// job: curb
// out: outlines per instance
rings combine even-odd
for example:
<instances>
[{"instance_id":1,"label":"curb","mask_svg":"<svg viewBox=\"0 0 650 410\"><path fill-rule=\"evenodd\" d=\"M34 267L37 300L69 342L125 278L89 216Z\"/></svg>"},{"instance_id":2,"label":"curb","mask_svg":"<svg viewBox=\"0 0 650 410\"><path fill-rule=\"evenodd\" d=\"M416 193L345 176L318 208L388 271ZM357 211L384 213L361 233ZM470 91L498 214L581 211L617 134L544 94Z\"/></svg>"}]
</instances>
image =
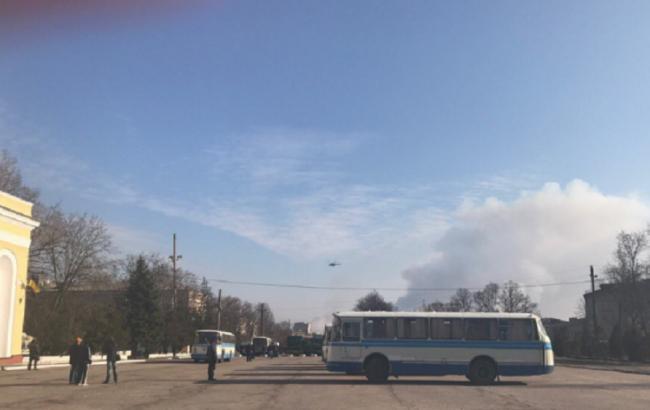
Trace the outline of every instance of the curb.
<instances>
[{"instance_id":1,"label":"curb","mask_svg":"<svg viewBox=\"0 0 650 410\"><path fill-rule=\"evenodd\" d=\"M27 370L27 365L12 365L8 366L2 366L2 371L14 371ZM64 364L62 363L60 364L55 364L39 365L38 368L39 370L43 369L60 368L67 367L71 366L67 363ZM147 360L143 359L136 359L132 360L125 360L117 362L116 364L131 364L147 362ZM94 361L90 366L105 365L106 361Z\"/></svg>"}]
</instances>

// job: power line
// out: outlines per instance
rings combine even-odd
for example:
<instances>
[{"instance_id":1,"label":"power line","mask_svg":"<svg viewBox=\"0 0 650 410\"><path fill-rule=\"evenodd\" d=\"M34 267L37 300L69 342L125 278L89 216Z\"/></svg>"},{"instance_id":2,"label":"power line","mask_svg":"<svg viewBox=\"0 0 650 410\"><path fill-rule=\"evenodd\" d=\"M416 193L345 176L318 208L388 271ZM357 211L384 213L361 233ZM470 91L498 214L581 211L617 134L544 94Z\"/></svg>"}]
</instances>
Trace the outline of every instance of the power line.
<instances>
[{"instance_id":1,"label":"power line","mask_svg":"<svg viewBox=\"0 0 650 410\"><path fill-rule=\"evenodd\" d=\"M288 288L312 290L349 291L382 291L387 292L391 291L408 292L445 292L454 291L461 287L420 288L375 287L347 287L325 286L298 284L276 283L265 282L237 281L222 279L211 279L210 281L223 284L250 286L280 288ZM590 283L590 280L579 280L577 281L569 281L549 283L533 284L518 284L522 288L536 288L560 286L566 286ZM481 290L485 287L463 287L469 290Z\"/></svg>"}]
</instances>

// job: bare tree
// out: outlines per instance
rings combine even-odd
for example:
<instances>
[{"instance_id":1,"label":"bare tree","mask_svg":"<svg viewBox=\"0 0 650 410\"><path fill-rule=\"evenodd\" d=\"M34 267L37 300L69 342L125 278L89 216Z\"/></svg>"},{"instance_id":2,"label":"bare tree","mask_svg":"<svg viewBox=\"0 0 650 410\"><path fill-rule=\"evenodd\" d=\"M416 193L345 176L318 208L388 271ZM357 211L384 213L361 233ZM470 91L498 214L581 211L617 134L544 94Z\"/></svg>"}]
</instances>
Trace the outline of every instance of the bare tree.
<instances>
[{"instance_id":1,"label":"bare tree","mask_svg":"<svg viewBox=\"0 0 650 410\"><path fill-rule=\"evenodd\" d=\"M287 339L292 333L290 326L290 321L283 321L278 323L274 323L273 325L267 333L267 335L275 341L279 341L282 345L286 345Z\"/></svg>"},{"instance_id":2,"label":"bare tree","mask_svg":"<svg viewBox=\"0 0 650 410\"><path fill-rule=\"evenodd\" d=\"M47 208L47 212L42 215L41 226L34 231L32 247L30 251L30 272L37 274L43 274L45 278L51 281L59 293L55 303L55 309L59 306L68 290L82 285L92 278L105 274L110 265L109 255L112 248L111 240L106 227L102 220L95 216L70 214L66 215L57 207Z\"/></svg>"},{"instance_id":3,"label":"bare tree","mask_svg":"<svg viewBox=\"0 0 650 410\"><path fill-rule=\"evenodd\" d=\"M256 334L257 322L257 313L254 307L251 303L247 302L243 302L241 307L240 320L240 324L241 334L249 340Z\"/></svg>"},{"instance_id":4,"label":"bare tree","mask_svg":"<svg viewBox=\"0 0 650 410\"><path fill-rule=\"evenodd\" d=\"M17 161L8 151L3 149L0 153L0 191L3 191L31 202L36 202L39 195L37 191L28 187L23 184L22 176L18 167Z\"/></svg>"},{"instance_id":5,"label":"bare tree","mask_svg":"<svg viewBox=\"0 0 650 410\"><path fill-rule=\"evenodd\" d=\"M480 312L493 312L497 311L498 294L499 290L499 285L495 283L490 283L485 286L483 290L477 291L473 294L473 299L476 310Z\"/></svg>"},{"instance_id":6,"label":"bare tree","mask_svg":"<svg viewBox=\"0 0 650 410\"><path fill-rule=\"evenodd\" d=\"M473 310L474 304L473 296L472 292L465 288L459 288L456 292L451 298L449 303L450 307L453 311L464 312L469 312Z\"/></svg>"},{"instance_id":7,"label":"bare tree","mask_svg":"<svg viewBox=\"0 0 650 410\"><path fill-rule=\"evenodd\" d=\"M574 313L574 315L578 318L582 319L586 318L586 314L587 310L586 302L583 296L582 296L578 299Z\"/></svg>"},{"instance_id":8,"label":"bare tree","mask_svg":"<svg viewBox=\"0 0 650 410\"><path fill-rule=\"evenodd\" d=\"M450 303L445 303L438 300L435 301L425 306L424 306L423 310L427 312L457 312L457 306L453 305Z\"/></svg>"},{"instance_id":9,"label":"bare tree","mask_svg":"<svg viewBox=\"0 0 650 410\"><path fill-rule=\"evenodd\" d=\"M532 302L529 296L522 292L519 285L515 282L509 280L504 286L499 294L498 303L502 311L512 313L512 312L531 313L537 308L537 304Z\"/></svg>"},{"instance_id":10,"label":"bare tree","mask_svg":"<svg viewBox=\"0 0 650 410\"><path fill-rule=\"evenodd\" d=\"M614 263L608 266L606 272L611 281L616 284L615 289L618 305L620 310L618 328L619 334L635 335L639 332L648 335L650 326L650 300L647 296L646 287L640 286L639 281L650 272L650 261L643 261L644 255L650 247L650 230L631 233L621 231L617 237L617 247L614 253Z\"/></svg>"},{"instance_id":11,"label":"bare tree","mask_svg":"<svg viewBox=\"0 0 650 410\"><path fill-rule=\"evenodd\" d=\"M642 255L649 247L648 231L644 231L629 233L622 231L617 235L617 248L614 254L615 262L607 268L607 273L611 281L615 283L632 283L636 282L649 272L650 266L641 260Z\"/></svg>"},{"instance_id":12,"label":"bare tree","mask_svg":"<svg viewBox=\"0 0 650 410\"><path fill-rule=\"evenodd\" d=\"M201 327L206 328L216 328L218 311L217 301L211 288L206 278L204 276L201 282L199 295L200 299L199 308L199 314L201 322Z\"/></svg>"}]
</instances>

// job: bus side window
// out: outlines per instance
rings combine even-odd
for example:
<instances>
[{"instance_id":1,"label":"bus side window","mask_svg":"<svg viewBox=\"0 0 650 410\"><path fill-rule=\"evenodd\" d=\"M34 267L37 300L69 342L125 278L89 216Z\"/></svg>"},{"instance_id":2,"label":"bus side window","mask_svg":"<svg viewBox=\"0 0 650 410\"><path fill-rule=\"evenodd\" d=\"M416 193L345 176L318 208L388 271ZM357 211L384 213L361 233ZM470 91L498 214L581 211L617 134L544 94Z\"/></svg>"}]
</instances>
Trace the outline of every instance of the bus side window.
<instances>
[{"instance_id":1,"label":"bus side window","mask_svg":"<svg viewBox=\"0 0 650 410\"><path fill-rule=\"evenodd\" d=\"M477 319L471 318L465 320L466 325L465 334L465 338L468 340L497 340L497 319Z\"/></svg>"},{"instance_id":2,"label":"bus side window","mask_svg":"<svg viewBox=\"0 0 650 410\"><path fill-rule=\"evenodd\" d=\"M368 318L364 320L364 339L381 339L394 338L395 331L394 330L394 319L390 318Z\"/></svg>"},{"instance_id":3,"label":"bus side window","mask_svg":"<svg viewBox=\"0 0 650 410\"><path fill-rule=\"evenodd\" d=\"M342 337L343 341L360 341L360 322L344 322L342 329Z\"/></svg>"},{"instance_id":4,"label":"bus side window","mask_svg":"<svg viewBox=\"0 0 650 410\"><path fill-rule=\"evenodd\" d=\"M427 339L427 319L423 318L398 318L397 321L397 337L401 339Z\"/></svg>"},{"instance_id":5,"label":"bus side window","mask_svg":"<svg viewBox=\"0 0 650 410\"><path fill-rule=\"evenodd\" d=\"M538 338L534 320L530 319L499 319L499 339L509 341L522 341L537 340Z\"/></svg>"},{"instance_id":6,"label":"bus side window","mask_svg":"<svg viewBox=\"0 0 650 410\"><path fill-rule=\"evenodd\" d=\"M462 318L435 318L431 320L431 337L432 339L462 340L464 335Z\"/></svg>"}]
</instances>

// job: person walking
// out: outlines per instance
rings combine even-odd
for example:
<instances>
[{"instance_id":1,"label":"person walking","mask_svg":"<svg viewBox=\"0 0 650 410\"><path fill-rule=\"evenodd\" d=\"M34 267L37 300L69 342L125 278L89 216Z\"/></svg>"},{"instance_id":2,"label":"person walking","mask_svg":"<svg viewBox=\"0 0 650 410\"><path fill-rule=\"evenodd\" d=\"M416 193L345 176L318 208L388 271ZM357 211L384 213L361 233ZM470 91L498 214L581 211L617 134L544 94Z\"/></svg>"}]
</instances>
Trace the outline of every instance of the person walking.
<instances>
[{"instance_id":1,"label":"person walking","mask_svg":"<svg viewBox=\"0 0 650 410\"><path fill-rule=\"evenodd\" d=\"M80 363L82 346L81 344L83 339L77 335L72 345L68 349L70 369L69 378L69 384L78 384L80 377Z\"/></svg>"},{"instance_id":2,"label":"person walking","mask_svg":"<svg viewBox=\"0 0 650 410\"><path fill-rule=\"evenodd\" d=\"M91 357L92 353L89 345L85 342L80 344L79 365L79 379L78 386L87 386L88 384L87 382L89 367L92 362Z\"/></svg>"},{"instance_id":3,"label":"person walking","mask_svg":"<svg viewBox=\"0 0 650 410\"><path fill-rule=\"evenodd\" d=\"M106 373L106 378L103 384L108 384L110 380L111 372L112 371L114 383L117 383L117 374L116 367L117 355L116 346L113 338L111 336L105 340L102 350L102 352L106 357L106 366L107 364Z\"/></svg>"},{"instance_id":4,"label":"person walking","mask_svg":"<svg viewBox=\"0 0 650 410\"><path fill-rule=\"evenodd\" d=\"M208 381L215 381L214 374L216 366L217 360L217 338L212 338L210 344L207 349L208 374Z\"/></svg>"},{"instance_id":5,"label":"person walking","mask_svg":"<svg viewBox=\"0 0 650 410\"><path fill-rule=\"evenodd\" d=\"M36 338L33 338L28 345L29 355L28 370L32 370L32 363L34 370L38 370L37 368L37 364L40 359L40 347Z\"/></svg>"}]
</instances>

